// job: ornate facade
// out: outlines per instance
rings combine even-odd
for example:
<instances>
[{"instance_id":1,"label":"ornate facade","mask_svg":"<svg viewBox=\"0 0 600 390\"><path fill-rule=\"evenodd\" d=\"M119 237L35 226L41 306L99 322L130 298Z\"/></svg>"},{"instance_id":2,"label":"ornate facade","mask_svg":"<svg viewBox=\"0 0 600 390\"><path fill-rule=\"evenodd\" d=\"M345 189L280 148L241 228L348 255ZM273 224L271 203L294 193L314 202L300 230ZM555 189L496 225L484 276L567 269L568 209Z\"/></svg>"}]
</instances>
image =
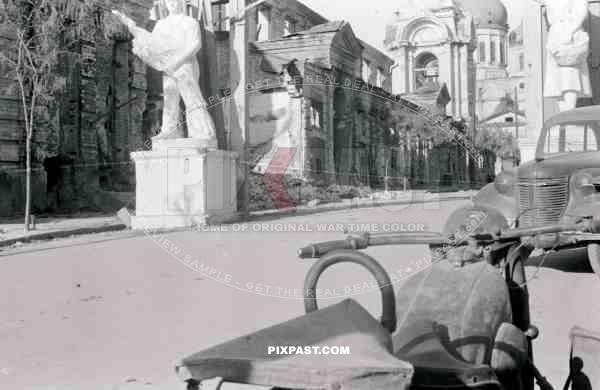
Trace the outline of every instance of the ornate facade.
<instances>
[{"instance_id":1,"label":"ornate facade","mask_svg":"<svg viewBox=\"0 0 600 390\"><path fill-rule=\"evenodd\" d=\"M518 137L522 137L526 130L526 121L524 109L527 91L526 69L523 45L523 24L509 32L506 9L503 4L498 1L490 1L486 8L480 8L475 19L475 23L478 43L475 55L477 64L477 111L478 125L507 131Z\"/></svg>"},{"instance_id":2,"label":"ornate facade","mask_svg":"<svg viewBox=\"0 0 600 390\"><path fill-rule=\"evenodd\" d=\"M409 100L419 100L420 96L428 95L433 99L438 99L443 90L447 89L446 113L452 117L466 119L471 118L474 112L475 68L473 57L476 42L471 15L451 0L424 1L398 11L394 21L386 27L385 47L396 63L393 76L394 93L405 94Z\"/></svg>"}]
</instances>

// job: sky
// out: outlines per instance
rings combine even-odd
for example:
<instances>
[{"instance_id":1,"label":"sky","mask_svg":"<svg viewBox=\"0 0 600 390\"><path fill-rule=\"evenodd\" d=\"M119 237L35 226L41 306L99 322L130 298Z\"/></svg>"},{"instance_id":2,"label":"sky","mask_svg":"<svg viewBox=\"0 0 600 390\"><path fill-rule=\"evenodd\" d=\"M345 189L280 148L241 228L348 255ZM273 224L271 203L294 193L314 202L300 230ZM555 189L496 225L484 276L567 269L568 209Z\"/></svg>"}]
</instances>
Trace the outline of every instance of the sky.
<instances>
[{"instance_id":1,"label":"sky","mask_svg":"<svg viewBox=\"0 0 600 390\"><path fill-rule=\"evenodd\" d=\"M303 3L330 20L346 20L350 23L355 33L359 38L380 49L383 49L382 44L384 37L386 22L392 17L395 10L400 9L411 2L408 0L299 0ZM521 22L524 7L527 0L501 0L507 8L509 17L509 24L511 28L515 27Z\"/></svg>"}]
</instances>

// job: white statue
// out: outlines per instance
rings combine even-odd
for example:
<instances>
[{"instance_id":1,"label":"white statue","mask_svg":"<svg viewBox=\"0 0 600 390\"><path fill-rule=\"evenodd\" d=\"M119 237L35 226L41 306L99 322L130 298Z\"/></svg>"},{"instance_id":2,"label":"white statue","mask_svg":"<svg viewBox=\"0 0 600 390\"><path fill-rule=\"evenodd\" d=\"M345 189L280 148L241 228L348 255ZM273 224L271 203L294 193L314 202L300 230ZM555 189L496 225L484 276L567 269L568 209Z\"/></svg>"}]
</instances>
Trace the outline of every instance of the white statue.
<instances>
[{"instance_id":1,"label":"white statue","mask_svg":"<svg viewBox=\"0 0 600 390\"><path fill-rule=\"evenodd\" d=\"M587 0L545 0L547 22L550 26L548 34L546 68L544 92L544 96L558 99L559 110L563 111L575 108L578 97L591 97L591 85L587 59L589 51L589 35L584 29L584 23L589 13Z\"/></svg>"},{"instance_id":2,"label":"white statue","mask_svg":"<svg viewBox=\"0 0 600 390\"><path fill-rule=\"evenodd\" d=\"M188 137L200 140L207 149L217 149L217 143L215 125L208 111L207 105L199 86L199 64L196 56L201 47L201 34L197 20L185 14L185 0L164 0L163 4L169 15L159 20L151 33L140 27L130 18L118 11L113 12L129 30L134 37L133 44L133 52L148 65L163 72L163 94L164 98L162 124L161 132L152 140L183 138L180 121L180 100L184 99L188 133Z\"/></svg>"}]
</instances>

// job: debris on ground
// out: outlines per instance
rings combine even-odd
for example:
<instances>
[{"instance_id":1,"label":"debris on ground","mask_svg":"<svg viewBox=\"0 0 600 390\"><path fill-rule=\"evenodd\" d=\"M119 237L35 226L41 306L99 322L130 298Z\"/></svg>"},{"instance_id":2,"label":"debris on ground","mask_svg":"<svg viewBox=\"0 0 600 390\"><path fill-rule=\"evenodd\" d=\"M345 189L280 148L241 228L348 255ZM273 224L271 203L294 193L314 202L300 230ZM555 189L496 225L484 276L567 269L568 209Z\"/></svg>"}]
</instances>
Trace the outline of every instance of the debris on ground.
<instances>
[{"instance_id":1,"label":"debris on ground","mask_svg":"<svg viewBox=\"0 0 600 390\"><path fill-rule=\"evenodd\" d=\"M317 206L321 203L321 200L317 199L315 199L308 202L307 206L311 208L315 208Z\"/></svg>"},{"instance_id":2,"label":"debris on ground","mask_svg":"<svg viewBox=\"0 0 600 390\"><path fill-rule=\"evenodd\" d=\"M85 302L95 301L99 301L103 300L103 297L101 296L91 296L89 297L80 299L80 301Z\"/></svg>"}]
</instances>

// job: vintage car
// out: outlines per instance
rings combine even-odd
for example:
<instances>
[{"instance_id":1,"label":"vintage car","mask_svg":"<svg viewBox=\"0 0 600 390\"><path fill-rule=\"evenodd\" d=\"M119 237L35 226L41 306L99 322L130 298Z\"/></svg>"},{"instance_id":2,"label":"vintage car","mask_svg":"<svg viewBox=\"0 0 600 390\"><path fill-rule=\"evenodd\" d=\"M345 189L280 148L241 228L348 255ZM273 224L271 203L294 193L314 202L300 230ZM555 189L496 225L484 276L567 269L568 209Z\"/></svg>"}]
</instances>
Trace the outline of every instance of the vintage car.
<instances>
[{"instance_id":1,"label":"vintage car","mask_svg":"<svg viewBox=\"0 0 600 390\"><path fill-rule=\"evenodd\" d=\"M487 185L474 198L474 204L499 211L512 226L521 228L534 227L560 223L568 224L584 218L600 218L600 106L587 106L559 113L547 120L543 126L538 141L535 160L499 174L494 182ZM593 234L578 234L574 232L556 233L523 238L522 242L526 248L532 249L536 248L538 253L546 253L576 248L587 251L591 266L600 276L600 253L598 245L600 237ZM461 217L459 212L449 220L450 225L456 225Z\"/></svg>"}]
</instances>

